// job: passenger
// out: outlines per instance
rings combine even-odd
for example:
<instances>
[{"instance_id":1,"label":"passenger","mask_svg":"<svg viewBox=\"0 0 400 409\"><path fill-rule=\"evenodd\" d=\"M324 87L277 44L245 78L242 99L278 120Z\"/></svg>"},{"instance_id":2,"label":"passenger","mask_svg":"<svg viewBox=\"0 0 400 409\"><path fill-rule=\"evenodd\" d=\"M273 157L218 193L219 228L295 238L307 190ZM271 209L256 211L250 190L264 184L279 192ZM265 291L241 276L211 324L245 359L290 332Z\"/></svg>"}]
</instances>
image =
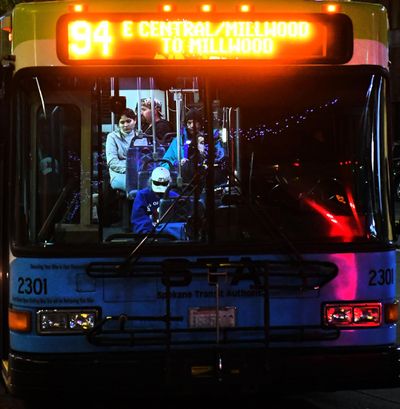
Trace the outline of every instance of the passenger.
<instances>
[{"instance_id":1,"label":"passenger","mask_svg":"<svg viewBox=\"0 0 400 409\"><path fill-rule=\"evenodd\" d=\"M181 144L180 148L181 152L180 156L181 160L180 162L183 167L182 172L188 175L193 173L193 160L197 152L195 151L193 142L197 137L198 163L200 167L206 167L207 151L208 151L205 139L205 134L203 128L203 118L200 110L196 109L192 109L187 112L185 119L185 125L182 130L181 137ZM178 150L176 137L174 138L171 143L163 158L169 161L176 167L178 166ZM219 138L215 138L215 162L218 163L225 155L221 142ZM218 135L217 130L215 130L216 137Z\"/></svg>"},{"instance_id":2,"label":"passenger","mask_svg":"<svg viewBox=\"0 0 400 409\"><path fill-rule=\"evenodd\" d=\"M169 170L166 168L161 166L154 169L149 180L149 187L139 190L136 195L133 205L131 217L132 228L134 233L139 234L146 234L152 231L154 225L158 222L159 216L158 210L161 198L163 197L171 181L171 176ZM177 196L176 192L171 192L171 197Z\"/></svg>"},{"instance_id":3,"label":"passenger","mask_svg":"<svg viewBox=\"0 0 400 409\"><path fill-rule=\"evenodd\" d=\"M196 136L203 145L198 149L204 152L204 135L202 128L203 121L201 112L197 109L190 109L185 116L185 124L181 131L181 140L180 151L181 165L184 165L194 153L193 146L193 142ZM178 166L178 146L176 136L172 141L163 158L171 162L175 167Z\"/></svg>"},{"instance_id":4,"label":"passenger","mask_svg":"<svg viewBox=\"0 0 400 409\"><path fill-rule=\"evenodd\" d=\"M171 123L167 120L163 118L162 110L162 106L160 101L154 98L154 104L155 108L154 110L155 132L156 138L159 143L165 144L170 142L171 137L166 139L165 134L173 132L173 127ZM151 98L142 99L141 106L141 111L142 129L144 134L148 135L148 139L150 139L150 143L152 143L153 128L152 127L152 113Z\"/></svg>"},{"instance_id":5,"label":"passenger","mask_svg":"<svg viewBox=\"0 0 400 409\"><path fill-rule=\"evenodd\" d=\"M132 142L135 138L135 131L134 131L136 124L137 116L133 110L127 107L121 114L118 120L118 130L113 131L107 135L106 144L106 155L107 165L109 169L111 188L125 191L126 179L126 165L127 151Z\"/></svg>"}]
</instances>

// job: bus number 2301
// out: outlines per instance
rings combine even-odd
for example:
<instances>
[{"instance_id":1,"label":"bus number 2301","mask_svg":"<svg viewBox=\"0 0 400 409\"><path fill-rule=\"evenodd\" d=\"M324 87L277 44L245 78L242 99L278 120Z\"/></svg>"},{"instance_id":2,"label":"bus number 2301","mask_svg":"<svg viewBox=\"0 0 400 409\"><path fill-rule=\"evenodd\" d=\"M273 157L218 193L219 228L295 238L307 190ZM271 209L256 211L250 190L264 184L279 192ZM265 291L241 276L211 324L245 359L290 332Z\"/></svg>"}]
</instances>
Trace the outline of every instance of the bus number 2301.
<instances>
[{"instance_id":1,"label":"bus number 2301","mask_svg":"<svg viewBox=\"0 0 400 409\"><path fill-rule=\"evenodd\" d=\"M394 284L394 272L393 268L386 268L388 269L370 270L369 273L369 286L386 285L390 285Z\"/></svg>"},{"instance_id":2,"label":"bus number 2301","mask_svg":"<svg viewBox=\"0 0 400 409\"><path fill-rule=\"evenodd\" d=\"M26 294L31 295L29 294L40 295L47 295L47 278L37 278L33 279L29 277L18 277L18 294Z\"/></svg>"}]
</instances>

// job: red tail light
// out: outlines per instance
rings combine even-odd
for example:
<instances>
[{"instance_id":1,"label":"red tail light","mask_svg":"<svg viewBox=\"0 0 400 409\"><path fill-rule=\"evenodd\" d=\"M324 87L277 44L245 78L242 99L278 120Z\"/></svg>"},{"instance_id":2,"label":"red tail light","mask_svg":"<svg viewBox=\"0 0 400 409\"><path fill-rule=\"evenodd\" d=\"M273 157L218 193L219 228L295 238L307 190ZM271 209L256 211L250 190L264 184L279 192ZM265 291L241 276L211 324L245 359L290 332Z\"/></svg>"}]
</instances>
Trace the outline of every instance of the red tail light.
<instances>
[{"instance_id":1,"label":"red tail light","mask_svg":"<svg viewBox=\"0 0 400 409\"><path fill-rule=\"evenodd\" d=\"M325 325L340 327L376 327L381 325L382 321L382 303L333 303L324 305L323 320Z\"/></svg>"}]
</instances>

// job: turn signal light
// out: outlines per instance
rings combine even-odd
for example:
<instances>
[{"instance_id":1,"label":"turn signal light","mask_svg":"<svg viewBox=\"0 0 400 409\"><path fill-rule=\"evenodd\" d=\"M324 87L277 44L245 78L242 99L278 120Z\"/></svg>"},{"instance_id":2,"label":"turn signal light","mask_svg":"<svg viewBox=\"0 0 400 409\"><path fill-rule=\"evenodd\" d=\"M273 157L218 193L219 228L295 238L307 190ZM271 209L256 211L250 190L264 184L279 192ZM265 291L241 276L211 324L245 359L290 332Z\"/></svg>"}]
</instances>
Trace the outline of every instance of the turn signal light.
<instances>
[{"instance_id":1,"label":"turn signal light","mask_svg":"<svg viewBox=\"0 0 400 409\"><path fill-rule=\"evenodd\" d=\"M396 302L389 304L385 304L385 322L388 324L394 324L398 322L399 318L399 306L398 302Z\"/></svg>"},{"instance_id":2,"label":"turn signal light","mask_svg":"<svg viewBox=\"0 0 400 409\"><path fill-rule=\"evenodd\" d=\"M9 309L8 314L8 318L9 326L10 330L14 331L23 332L29 332L31 329L31 313L28 311L23 311L19 310Z\"/></svg>"}]
</instances>

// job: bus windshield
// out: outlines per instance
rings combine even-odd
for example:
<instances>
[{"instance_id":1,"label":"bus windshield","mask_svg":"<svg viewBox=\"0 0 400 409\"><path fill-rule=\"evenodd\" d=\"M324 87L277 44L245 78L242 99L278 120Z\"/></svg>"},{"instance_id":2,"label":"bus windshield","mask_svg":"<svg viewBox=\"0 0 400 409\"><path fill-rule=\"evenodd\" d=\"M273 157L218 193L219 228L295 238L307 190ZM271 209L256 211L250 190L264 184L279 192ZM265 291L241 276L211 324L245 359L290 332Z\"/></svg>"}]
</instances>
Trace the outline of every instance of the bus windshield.
<instances>
[{"instance_id":1,"label":"bus windshield","mask_svg":"<svg viewBox=\"0 0 400 409\"><path fill-rule=\"evenodd\" d=\"M153 169L160 166L170 169L170 184L153 210L147 213L153 227L149 233L148 245L228 244L273 244L284 237L294 243L341 243L393 240L387 199L390 186L387 164L387 135L384 125L385 79L379 72L346 67L338 70L308 68L282 71L275 68L258 75L245 74L182 76L162 75L156 76L104 75L96 77L77 70L72 74L60 69L51 75L41 70L19 76L17 82L16 115L18 119L16 150L16 240L22 245L78 245L83 242L107 246L142 241L143 232L135 232L133 222L137 192L149 188ZM119 115L126 106L138 113L134 141L126 150L123 189L115 189L111 187L112 174L107 156L107 136L117 131ZM143 103L146 99L159 110L160 118L168 122L169 131L160 137L156 132L158 119L153 112L147 120L143 115ZM188 146L186 115L194 110L200 115L199 130ZM177 157L170 157L172 143Z\"/></svg>"}]
</instances>

